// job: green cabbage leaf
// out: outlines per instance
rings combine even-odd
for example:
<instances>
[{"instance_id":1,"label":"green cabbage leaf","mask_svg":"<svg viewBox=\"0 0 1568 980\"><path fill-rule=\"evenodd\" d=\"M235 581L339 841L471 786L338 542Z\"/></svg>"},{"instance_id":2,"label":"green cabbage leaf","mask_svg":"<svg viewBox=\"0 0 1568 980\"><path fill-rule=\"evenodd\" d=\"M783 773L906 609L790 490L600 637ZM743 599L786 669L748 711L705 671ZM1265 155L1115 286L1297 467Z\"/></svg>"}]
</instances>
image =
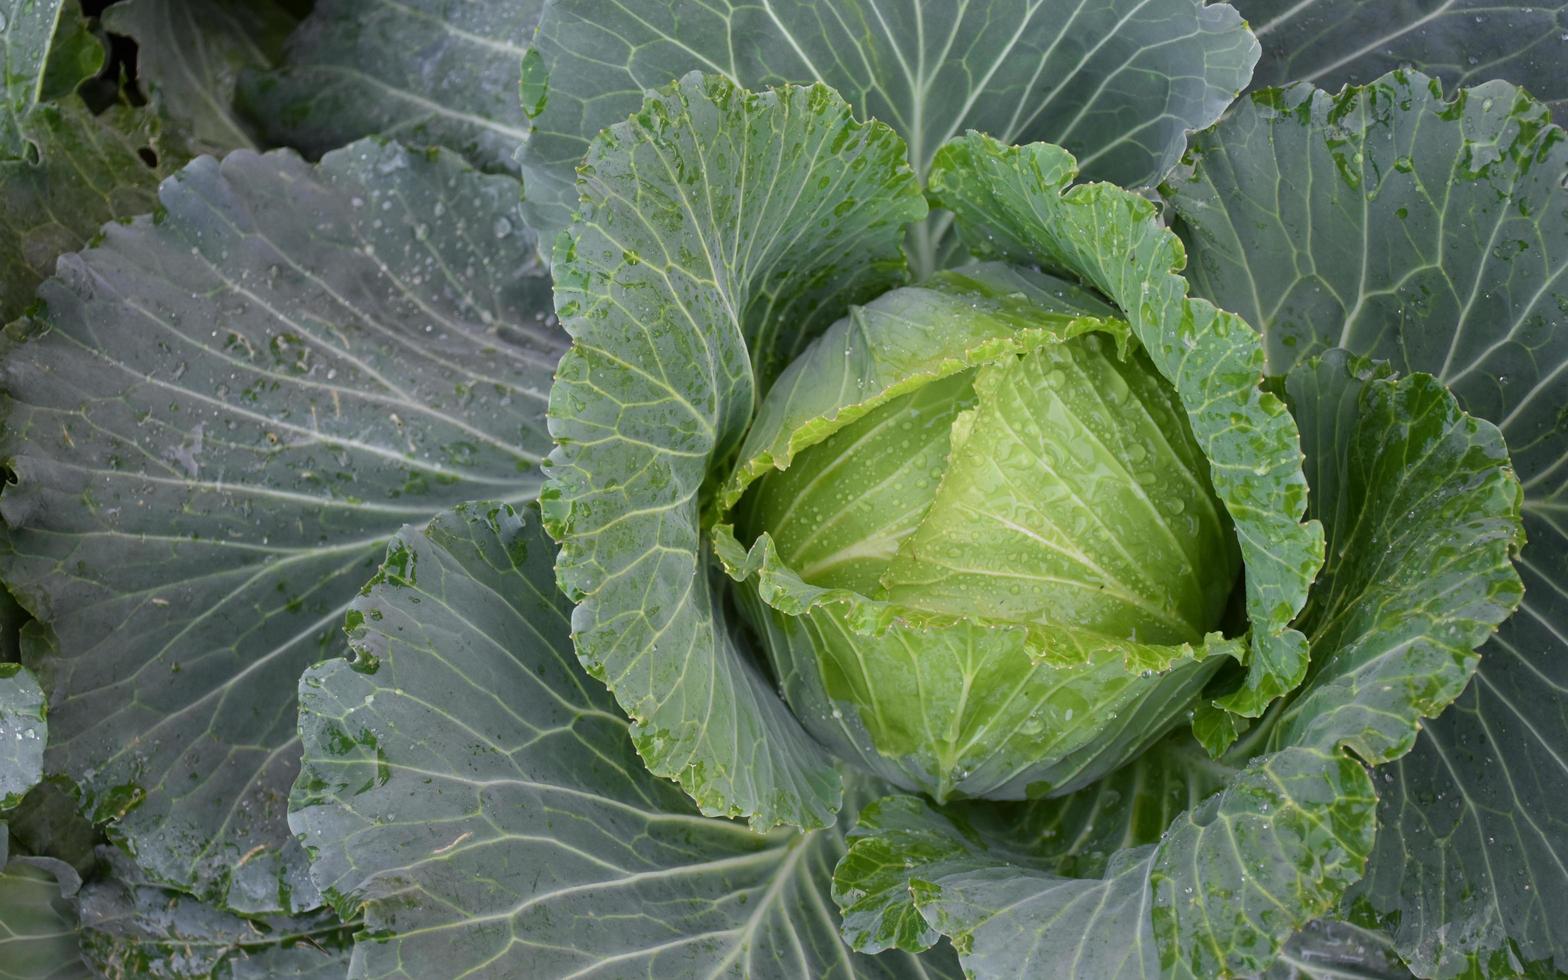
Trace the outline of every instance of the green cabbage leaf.
<instances>
[{"instance_id":1,"label":"green cabbage leaf","mask_svg":"<svg viewBox=\"0 0 1568 980\"><path fill-rule=\"evenodd\" d=\"M1440 379L1468 412L1494 422L1506 438L1524 493L1523 605L1482 651L1480 671L1451 711L1421 729L1415 749L1380 775L1380 835L1368 873L1349 904L1357 921L1391 930L1400 953L1423 975L1475 969L1500 975L1568 969L1568 822L1555 802L1568 793L1562 734L1568 727L1568 432L1562 394L1568 369L1568 146L1543 105L1515 86L1493 82L1445 95L1437 80L1412 72L1396 72L1335 96L1302 86L1256 93L1194 147L1191 172L1166 188L1192 257L1193 290L1241 314L1261 330L1274 373L1335 345Z\"/></svg>"},{"instance_id":2,"label":"green cabbage leaf","mask_svg":"<svg viewBox=\"0 0 1568 980\"><path fill-rule=\"evenodd\" d=\"M755 4L732 2L697 4L674 0L630 4L590 0L553 0L544 9L535 43L524 63L523 102L533 127L518 156L528 190L528 215L535 226L551 231L567 226L578 201L573 172L596 133L639 109L646 90L661 87L691 71L721 74L745 88L820 82L840 93L860 120L879 119L904 138L911 167L923 182L941 145L972 127L1009 142L1048 140L1067 146L1093 175L1129 186L1152 186L1176 164L1188 133L1212 123L1248 82L1259 52L1257 43L1231 5L1196 0L1112 0L1090 4L1065 0L988 0L954 5L905 0L835 0ZM963 252L952 248L950 216L937 215L911 231L911 263L924 274Z\"/></svg>"}]
</instances>

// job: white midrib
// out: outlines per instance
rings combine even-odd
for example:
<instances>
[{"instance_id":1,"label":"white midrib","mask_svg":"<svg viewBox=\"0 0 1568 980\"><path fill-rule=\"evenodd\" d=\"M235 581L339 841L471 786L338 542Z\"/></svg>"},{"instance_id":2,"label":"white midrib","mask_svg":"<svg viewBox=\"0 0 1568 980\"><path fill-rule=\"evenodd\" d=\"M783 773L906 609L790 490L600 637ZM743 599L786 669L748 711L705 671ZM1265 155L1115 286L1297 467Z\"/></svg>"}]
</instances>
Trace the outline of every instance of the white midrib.
<instances>
[{"instance_id":1,"label":"white midrib","mask_svg":"<svg viewBox=\"0 0 1568 980\"><path fill-rule=\"evenodd\" d=\"M708 980L715 980L749 948L758 928L786 883L792 880L795 866L799 863L811 835L804 834L791 841L789 854L780 865L766 892L761 897L753 911L737 934L734 945L730 953L707 974Z\"/></svg>"}]
</instances>

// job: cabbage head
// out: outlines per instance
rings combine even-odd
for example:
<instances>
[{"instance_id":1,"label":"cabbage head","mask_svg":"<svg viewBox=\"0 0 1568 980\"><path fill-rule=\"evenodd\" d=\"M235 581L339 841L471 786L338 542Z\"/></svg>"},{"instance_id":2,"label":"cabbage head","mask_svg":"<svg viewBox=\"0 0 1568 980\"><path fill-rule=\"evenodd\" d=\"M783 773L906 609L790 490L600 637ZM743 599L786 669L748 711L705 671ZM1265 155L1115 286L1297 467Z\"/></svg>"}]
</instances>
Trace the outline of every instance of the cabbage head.
<instances>
[{"instance_id":1,"label":"cabbage head","mask_svg":"<svg viewBox=\"0 0 1568 980\"><path fill-rule=\"evenodd\" d=\"M836 324L785 370L763 403L740 457L750 463L727 490L740 493L734 534L759 556L738 594L779 675L803 680L785 691L795 712L818 739L904 787L948 797L1022 798L1070 792L1121 766L1190 715L1206 682L1245 647L1225 638L1225 612L1238 583L1241 553L1180 399L1114 311L1080 287L1025 267L994 262L965 267L882 295ZM830 388L834 403L824 406L819 386L917 340L960 337L969 343L936 359L891 361L880 390ZM788 433L785 453L771 455L761 441Z\"/></svg>"}]
</instances>

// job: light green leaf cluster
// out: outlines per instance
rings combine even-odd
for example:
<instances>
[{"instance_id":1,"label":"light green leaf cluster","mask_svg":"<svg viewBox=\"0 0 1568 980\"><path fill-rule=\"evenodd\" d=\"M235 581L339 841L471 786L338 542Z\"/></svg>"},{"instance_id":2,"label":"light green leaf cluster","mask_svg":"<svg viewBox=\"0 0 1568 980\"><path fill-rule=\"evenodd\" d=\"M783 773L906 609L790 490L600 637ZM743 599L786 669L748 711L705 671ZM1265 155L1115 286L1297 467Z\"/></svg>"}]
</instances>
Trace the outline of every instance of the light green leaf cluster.
<instances>
[{"instance_id":1,"label":"light green leaf cluster","mask_svg":"<svg viewBox=\"0 0 1568 980\"><path fill-rule=\"evenodd\" d=\"M1241 650L1212 630L1235 581L1235 549L1179 403L1142 354L1129 349L1130 327L1080 287L1017 267L994 262L946 273L854 308L791 364L762 405L721 501L738 503L735 537L726 525L715 529L715 551L742 586L739 603L761 635L791 707L820 741L898 784L946 799L954 795L1017 798L1070 791L1129 760L1180 719L1219 663L1214 654ZM1160 491L1133 478L1153 446L1186 476ZM1067 386L1065 369L1102 372L1071 406L1052 399ZM1133 410L1147 431L1129 430L1112 405ZM1166 547L1179 533L1194 542L1202 557Z\"/></svg>"}]
</instances>

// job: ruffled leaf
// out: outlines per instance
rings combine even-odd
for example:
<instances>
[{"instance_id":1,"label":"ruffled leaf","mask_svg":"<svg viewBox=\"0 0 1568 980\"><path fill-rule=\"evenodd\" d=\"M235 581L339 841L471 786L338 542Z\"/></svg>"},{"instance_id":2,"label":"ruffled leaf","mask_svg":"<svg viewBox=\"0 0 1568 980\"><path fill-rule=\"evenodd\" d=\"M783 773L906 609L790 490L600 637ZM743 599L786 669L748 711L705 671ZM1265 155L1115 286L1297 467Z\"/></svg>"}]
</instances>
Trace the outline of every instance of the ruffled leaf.
<instances>
[{"instance_id":1,"label":"ruffled leaf","mask_svg":"<svg viewBox=\"0 0 1568 980\"><path fill-rule=\"evenodd\" d=\"M1244 315L1262 331L1273 371L1334 345L1438 378L1470 413L1497 423L1524 489L1523 515L1528 542L1518 563L1526 591L1523 605L1482 652L1479 675L1452 709L1423 727L1415 749L1389 769L1382 791L1379 846L1357 902L1358 920L1384 922L1418 973L1568 968L1568 817L1558 803L1568 792L1568 526L1568 434L1563 395L1568 359L1568 143L1543 106L1518 88L1495 81L1445 97L1437 81L1414 72L1397 72L1335 96L1304 86L1256 94L1195 145L1193 174L1167 189L1192 253L1194 290Z\"/></svg>"},{"instance_id":2,"label":"ruffled leaf","mask_svg":"<svg viewBox=\"0 0 1568 980\"><path fill-rule=\"evenodd\" d=\"M558 443L542 500L546 525L562 545L557 571L562 588L579 603L572 619L578 655L590 673L608 685L634 722L633 738L652 772L678 780L706 814L747 815L760 830L781 823L826 827L839 806L839 776L736 641L707 568L700 518L721 467L736 450L760 393L797 351L854 303L866 301L899 281L906 272L898 244L906 224L926 211L897 135L883 125L856 123L845 103L822 86L747 93L721 77L692 75L650 97L639 114L601 134L583 162L580 219L558 241L555 262L557 312L574 339L551 392L550 425Z\"/></svg>"},{"instance_id":3,"label":"ruffled leaf","mask_svg":"<svg viewBox=\"0 0 1568 980\"><path fill-rule=\"evenodd\" d=\"M1304 421L1304 448L1313 470L1314 513L1325 525L1330 556L1303 621L1314 651L1310 684L1280 714L1275 739L1283 744L1345 746L1372 766L1388 762L1410 751L1422 719L1436 716L1457 697L1476 669L1476 650L1521 602L1522 587L1511 562L1523 544L1519 485L1508 464L1508 452L1496 427L1460 412L1448 391L1426 374L1395 382L1338 350L1293 369L1285 382L1293 413Z\"/></svg>"}]
</instances>

